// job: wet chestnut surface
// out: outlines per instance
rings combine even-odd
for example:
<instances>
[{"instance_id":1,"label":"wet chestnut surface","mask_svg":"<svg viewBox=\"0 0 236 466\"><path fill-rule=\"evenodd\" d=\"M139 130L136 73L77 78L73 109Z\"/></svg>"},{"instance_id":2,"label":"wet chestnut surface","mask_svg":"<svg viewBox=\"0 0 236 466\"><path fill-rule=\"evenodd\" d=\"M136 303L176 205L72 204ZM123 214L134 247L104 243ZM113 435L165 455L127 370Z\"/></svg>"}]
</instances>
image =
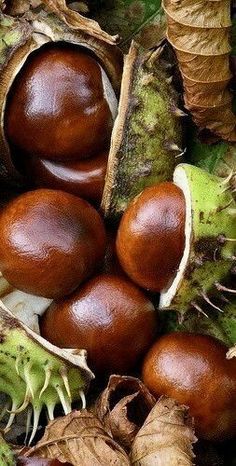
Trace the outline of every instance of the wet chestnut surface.
<instances>
[{"instance_id":1,"label":"wet chestnut surface","mask_svg":"<svg viewBox=\"0 0 236 466\"><path fill-rule=\"evenodd\" d=\"M95 371L96 375L107 373L125 373L134 367L151 345L156 333L157 325L157 316L152 304L142 291L126 279L112 275L100 275L87 282L77 291L66 299L54 302L41 318L40 328L42 336L59 347L82 348L88 350L88 364Z\"/></svg>"},{"instance_id":2,"label":"wet chestnut surface","mask_svg":"<svg viewBox=\"0 0 236 466\"><path fill-rule=\"evenodd\" d=\"M161 337L153 346L145 357L142 372L142 379L154 396L167 395L190 408L190 415L194 416L196 431L196 435L209 440L222 440L233 437L236 433L236 359L227 360L226 355L228 348L217 339L204 335L198 335L176 332Z\"/></svg>"},{"instance_id":3,"label":"wet chestnut surface","mask_svg":"<svg viewBox=\"0 0 236 466\"><path fill-rule=\"evenodd\" d=\"M73 195L60 191L41 189L23 194L8 204L3 210L0 217L1 238L0 247L0 269L6 279L15 287L26 292L50 298L55 298L63 296L71 292L98 267L103 258L105 250L105 231L102 220L96 210L85 201Z\"/></svg>"},{"instance_id":4,"label":"wet chestnut surface","mask_svg":"<svg viewBox=\"0 0 236 466\"><path fill-rule=\"evenodd\" d=\"M49 187L55 189L60 189L98 204L101 200L103 190L106 171L108 155L107 151L88 159L71 162L67 162L67 164L34 157L24 160L23 167L23 173L27 175L33 182L36 187Z\"/></svg>"},{"instance_id":5,"label":"wet chestnut surface","mask_svg":"<svg viewBox=\"0 0 236 466\"><path fill-rule=\"evenodd\" d=\"M124 270L131 279L140 286L144 288L159 292L167 287L174 277L183 254L184 248L185 202L183 192L174 183L166 182L146 189L130 203L122 218L118 231L116 245L118 258Z\"/></svg>"},{"instance_id":6,"label":"wet chestnut surface","mask_svg":"<svg viewBox=\"0 0 236 466\"><path fill-rule=\"evenodd\" d=\"M14 145L16 160L18 152L29 156L33 154L41 158L58 161L70 161L82 159L101 152L106 148L110 138L112 126L112 115L108 104L104 96L101 68L94 58L83 49L76 45L61 43L47 45L32 53L13 83L7 102L5 117L5 130L8 141Z\"/></svg>"}]
</instances>

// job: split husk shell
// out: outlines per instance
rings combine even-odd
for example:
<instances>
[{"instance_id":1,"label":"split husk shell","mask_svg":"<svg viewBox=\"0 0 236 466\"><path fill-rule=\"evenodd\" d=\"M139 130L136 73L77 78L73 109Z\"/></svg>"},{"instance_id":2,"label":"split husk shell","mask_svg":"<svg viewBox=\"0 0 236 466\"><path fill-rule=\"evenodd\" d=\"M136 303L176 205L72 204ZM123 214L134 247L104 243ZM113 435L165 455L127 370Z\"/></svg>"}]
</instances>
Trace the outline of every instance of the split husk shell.
<instances>
[{"instance_id":1,"label":"split husk shell","mask_svg":"<svg viewBox=\"0 0 236 466\"><path fill-rule=\"evenodd\" d=\"M190 308L194 308L200 312L202 311L201 304L204 299L209 301L211 294L218 294L223 288L222 282L226 282L229 276L235 260L235 220L236 204L232 194L231 182L232 174L225 179L212 175L197 167L186 164L180 164L174 171L174 182L182 189L185 196L186 206L185 239L185 250L176 276L169 289L161 293L160 307L176 310L183 314Z\"/></svg>"},{"instance_id":2,"label":"split husk shell","mask_svg":"<svg viewBox=\"0 0 236 466\"><path fill-rule=\"evenodd\" d=\"M172 178L173 171L183 153L182 145L183 141L181 119L185 115L178 107L178 95L171 83L170 75L168 71L170 64L165 58L168 53L165 45L158 47L154 50L144 53L140 47L133 42L124 62L124 70L121 87L118 115L113 128L112 138L101 208L106 218L112 221L117 221L125 210L129 202L146 187Z\"/></svg>"},{"instance_id":3,"label":"split husk shell","mask_svg":"<svg viewBox=\"0 0 236 466\"><path fill-rule=\"evenodd\" d=\"M117 37L111 36L100 29L99 25L95 21L83 17L79 13L68 8L64 0L44 0L41 6L35 10L31 9L22 17L18 16L14 17L8 16L0 12L0 37L2 45L0 52L0 117L1 121L0 130L0 151L1 157L0 174L2 181L20 183L22 182L22 178L15 166L11 156L11 152L4 131L4 116L7 98L13 82L31 53L35 51L45 44L51 42L63 41L78 45L86 48L93 52L97 59L104 69L117 96L119 93L123 62L122 53L116 45Z\"/></svg>"},{"instance_id":4,"label":"split husk shell","mask_svg":"<svg viewBox=\"0 0 236 466\"><path fill-rule=\"evenodd\" d=\"M48 412L49 419L53 419L55 405L60 403L66 415L71 412L71 402L82 399L82 405L85 406L85 394L94 375L89 369L86 362L86 350L69 350L59 349L42 338L13 316L2 303L0 309L0 332L1 336L0 347L0 392L6 394L11 402L11 408L9 412L9 418L5 430L9 430L17 414L28 411L28 420L26 428L27 436L31 417L33 427L29 442L32 441L37 430L40 414L44 406Z\"/></svg>"}]
</instances>

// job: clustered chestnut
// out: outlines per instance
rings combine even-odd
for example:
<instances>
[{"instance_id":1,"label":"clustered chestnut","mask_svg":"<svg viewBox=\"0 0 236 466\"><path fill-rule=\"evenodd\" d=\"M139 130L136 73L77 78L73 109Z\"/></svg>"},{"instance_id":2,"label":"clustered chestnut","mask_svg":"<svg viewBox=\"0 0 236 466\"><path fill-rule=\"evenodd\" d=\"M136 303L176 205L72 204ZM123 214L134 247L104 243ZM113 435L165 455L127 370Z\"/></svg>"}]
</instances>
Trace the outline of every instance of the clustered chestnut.
<instances>
[{"instance_id":1,"label":"clustered chestnut","mask_svg":"<svg viewBox=\"0 0 236 466\"><path fill-rule=\"evenodd\" d=\"M16 166L22 172L39 187L45 187L61 189L97 202L101 197L113 120L112 112L104 88L109 81L100 65L88 50L75 45L60 42L47 44L31 54L17 76L11 88L7 101L5 116L5 133L11 148Z\"/></svg>"},{"instance_id":2,"label":"clustered chestnut","mask_svg":"<svg viewBox=\"0 0 236 466\"><path fill-rule=\"evenodd\" d=\"M106 243L106 235L102 219L95 209L86 201L68 193L61 191L42 189L22 194L10 202L2 211L0 217L1 240L0 245L0 269L3 275L11 285L25 292L49 298L58 298L72 292L99 267L104 255Z\"/></svg>"},{"instance_id":3,"label":"clustered chestnut","mask_svg":"<svg viewBox=\"0 0 236 466\"><path fill-rule=\"evenodd\" d=\"M90 366L96 374L103 375L109 373L126 373L134 367L149 348L155 338L157 327L157 319L154 306L141 290L125 278L108 274L98 276L87 282L68 298L54 302L43 315L40 326L41 335L52 343L63 348L85 348L88 352L88 361Z\"/></svg>"},{"instance_id":4,"label":"clustered chestnut","mask_svg":"<svg viewBox=\"0 0 236 466\"><path fill-rule=\"evenodd\" d=\"M207 440L223 440L234 437L236 433L236 359L227 360L226 355L228 348L218 340L206 335L199 335L187 333L175 332L161 337L152 347L147 354L143 363L142 374L143 381L155 396L166 395L171 397L190 408L190 413L194 418L196 431L196 435Z\"/></svg>"},{"instance_id":5,"label":"clustered chestnut","mask_svg":"<svg viewBox=\"0 0 236 466\"><path fill-rule=\"evenodd\" d=\"M142 287L155 292L159 292L168 287L174 277L183 254L185 242L184 236L185 218L185 201L183 192L173 183L169 182L165 182L155 186L147 188L130 203L121 220L116 240L117 254L122 267L128 276L137 284Z\"/></svg>"}]
</instances>

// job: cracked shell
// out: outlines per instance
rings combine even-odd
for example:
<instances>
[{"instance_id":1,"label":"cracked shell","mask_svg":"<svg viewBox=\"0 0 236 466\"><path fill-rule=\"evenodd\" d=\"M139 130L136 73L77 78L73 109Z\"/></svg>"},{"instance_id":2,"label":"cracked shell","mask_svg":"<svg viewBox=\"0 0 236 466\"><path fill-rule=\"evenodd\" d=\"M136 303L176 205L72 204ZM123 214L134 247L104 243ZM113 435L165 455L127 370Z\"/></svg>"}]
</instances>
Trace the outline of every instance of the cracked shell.
<instances>
[{"instance_id":1,"label":"cracked shell","mask_svg":"<svg viewBox=\"0 0 236 466\"><path fill-rule=\"evenodd\" d=\"M93 54L105 72L106 77L103 82L105 94L115 118L117 99L119 92L122 70L122 53L116 45L117 36L111 36L104 32L95 21L82 17L79 13L68 8L64 0L44 0L38 8L30 10L22 17L11 17L0 12L0 37L2 45L0 53L0 117L1 121L0 130L0 151L1 155L0 174L2 181L22 184L23 180L14 163L4 129L4 117L7 98L13 82L31 53L50 42L66 42L83 47Z\"/></svg>"},{"instance_id":2,"label":"cracked shell","mask_svg":"<svg viewBox=\"0 0 236 466\"><path fill-rule=\"evenodd\" d=\"M201 303L205 300L209 303L209 296L223 291L236 292L222 285L229 277L235 258L235 222L236 204L232 194L231 181L232 175L225 179L212 175L197 167L186 164L179 164L175 170L173 180L183 191L186 203L185 240L185 250L176 275L170 287L160 295L160 309L170 309L185 313L188 309L193 308L200 312L204 312L201 307Z\"/></svg>"}]
</instances>

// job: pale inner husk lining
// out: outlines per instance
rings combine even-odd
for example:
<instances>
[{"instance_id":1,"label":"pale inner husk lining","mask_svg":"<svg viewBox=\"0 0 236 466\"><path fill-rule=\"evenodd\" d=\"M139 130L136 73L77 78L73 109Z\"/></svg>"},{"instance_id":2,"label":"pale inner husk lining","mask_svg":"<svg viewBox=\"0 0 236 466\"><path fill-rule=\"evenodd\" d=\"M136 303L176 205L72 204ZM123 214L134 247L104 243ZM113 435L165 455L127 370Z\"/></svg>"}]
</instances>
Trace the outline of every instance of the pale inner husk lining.
<instances>
[{"instance_id":1,"label":"pale inner husk lining","mask_svg":"<svg viewBox=\"0 0 236 466\"><path fill-rule=\"evenodd\" d=\"M170 287L165 291L161 293L159 308L169 308L176 293L180 286L183 279L186 267L189 260L191 240L192 228L192 217L191 198L191 194L187 176L185 171L183 167L177 167L175 170L173 180L176 185L183 191L185 197L186 207L185 230L185 244L184 253L180 263L178 271Z\"/></svg>"}]
</instances>

